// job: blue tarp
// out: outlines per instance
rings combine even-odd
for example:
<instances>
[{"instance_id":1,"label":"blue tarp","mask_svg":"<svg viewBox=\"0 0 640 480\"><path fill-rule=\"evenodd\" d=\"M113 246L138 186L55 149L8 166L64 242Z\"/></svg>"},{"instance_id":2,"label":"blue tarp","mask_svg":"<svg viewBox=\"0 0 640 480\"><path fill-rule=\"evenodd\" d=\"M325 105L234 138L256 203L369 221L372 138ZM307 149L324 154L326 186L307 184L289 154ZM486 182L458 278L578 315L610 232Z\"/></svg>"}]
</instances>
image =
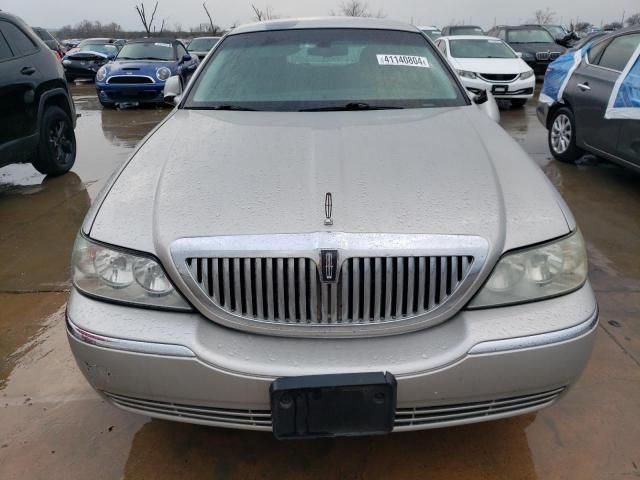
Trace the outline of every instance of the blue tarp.
<instances>
[{"instance_id":1,"label":"blue tarp","mask_svg":"<svg viewBox=\"0 0 640 480\"><path fill-rule=\"evenodd\" d=\"M640 44L626 67L621 74L614 87L605 116L608 119L631 119L640 120Z\"/></svg>"},{"instance_id":2,"label":"blue tarp","mask_svg":"<svg viewBox=\"0 0 640 480\"><path fill-rule=\"evenodd\" d=\"M571 76L580 64L583 58L590 50L592 43L589 43L581 49L574 52L569 52L561 56L550 64L545 75L544 83L540 95L540 101L551 105L557 102L563 103L562 97L567 84Z\"/></svg>"}]
</instances>

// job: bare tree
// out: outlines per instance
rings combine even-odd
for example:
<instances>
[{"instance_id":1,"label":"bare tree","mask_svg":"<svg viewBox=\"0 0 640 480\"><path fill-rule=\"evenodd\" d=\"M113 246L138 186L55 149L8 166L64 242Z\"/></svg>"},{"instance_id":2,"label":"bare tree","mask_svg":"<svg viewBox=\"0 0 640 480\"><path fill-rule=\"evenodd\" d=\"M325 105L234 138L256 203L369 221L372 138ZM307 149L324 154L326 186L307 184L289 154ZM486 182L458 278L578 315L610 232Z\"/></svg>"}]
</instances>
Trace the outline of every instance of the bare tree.
<instances>
[{"instance_id":1,"label":"bare tree","mask_svg":"<svg viewBox=\"0 0 640 480\"><path fill-rule=\"evenodd\" d=\"M159 2L156 0L155 6L151 14L150 19L147 15L145 8L144 2L134 5L137 12L141 22L148 36L151 36L152 31L155 31L153 27L155 17L158 7ZM161 31L163 30L164 26L164 21L163 19Z\"/></svg>"},{"instance_id":2,"label":"bare tree","mask_svg":"<svg viewBox=\"0 0 640 480\"><path fill-rule=\"evenodd\" d=\"M216 29L213 22L212 17L206 5L206 1L205 3L204 1L202 5L209 20L210 28L211 33L215 33Z\"/></svg>"},{"instance_id":3,"label":"bare tree","mask_svg":"<svg viewBox=\"0 0 640 480\"><path fill-rule=\"evenodd\" d=\"M575 25L574 30L581 33L583 32L587 32L592 26L593 25L589 22L577 22Z\"/></svg>"},{"instance_id":4,"label":"bare tree","mask_svg":"<svg viewBox=\"0 0 640 480\"><path fill-rule=\"evenodd\" d=\"M267 5L264 10L257 7L253 4L251 4L252 9L254 13L255 20L260 21L270 20L278 18L271 7Z\"/></svg>"},{"instance_id":5,"label":"bare tree","mask_svg":"<svg viewBox=\"0 0 640 480\"><path fill-rule=\"evenodd\" d=\"M634 14L627 18L626 23L629 26L640 25L640 12Z\"/></svg>"},{"instance_id":6,"label":"bare tree","mask_svg":"<svg viewBox=\"0 0 640 480\"><path fill-rule=\"evenodd\" d=\"M605 24L603 27L604 30L618 30L622 28L623 26L623 24L619 21L616 21Z\"/></svg>"},{"instance_id":7,"label":"bare tree","mask_svg":"<svg viewBox=\"0 0 640 480\"><path fill-rule=\"evenodd\" d=\"M545 25L552 23L555 19L556 13L548 7L543 10L541 9L537 10L534 15L536 24Z\"/></svg>"},{"instance_id":8,"label":"bare tree","mask_svg":"<svg viewBox=\"0 0 640 480\"><path fill-rule=\"evenodd\" d=\"M339 14L344 16L357 17L370 17L383 18L386 16L382 10L375 13L371 11L367 2L360 0L344 0L340 5L339 10ZM331 15L337 15L332 10Z\"/></svg>"}]
</instances>

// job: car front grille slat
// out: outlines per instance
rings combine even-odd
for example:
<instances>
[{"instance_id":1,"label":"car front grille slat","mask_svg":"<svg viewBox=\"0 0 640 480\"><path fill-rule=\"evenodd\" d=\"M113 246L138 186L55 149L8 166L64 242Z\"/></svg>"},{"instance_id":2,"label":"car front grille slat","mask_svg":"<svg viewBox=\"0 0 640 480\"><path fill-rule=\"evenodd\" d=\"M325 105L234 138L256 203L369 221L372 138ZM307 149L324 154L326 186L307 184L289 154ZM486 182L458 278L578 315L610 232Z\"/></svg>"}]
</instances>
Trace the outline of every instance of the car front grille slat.
<instances>
[{"instance_id":1,"label":"car front grille slat","mask_svg":"<svg viewBox=\"0 0 640 480\"><path fill-rule=\"evenodd\" d=\"M482 78L491 82L511 82L515 80L518 76L518 74L495 74L481 73L479 74Z\"/></svg>"},{"instance_id":2,"label":"car front grille slat","mask_svg":"<svg viewBox=\"0 0 640 480\"><path fill-rule=\"evenodd\" d=\"M110 77L107 81L108 84L152 84L155 82L152 78L144 76L132 76L129 75L125 76L116 76Z\"/></svg>"},{"instance_id":3,"label":"car front grille slat","mask_svg":"<svg viewBox=\"0 0 640 480\"><path fill-rule=\"evenodd\" d=\"M321 283L316 263L308 258L290 258L286 257L254 258L235 257L189 258L187 264L192 278L201 290L213 304L228 313L258 322L320 325L385 323L416 317L437 309L451 297L465 280L473 264L473 256L396 256L392 257L352 257L343 261L336 283Z\"/></svg>"}]
</instances>

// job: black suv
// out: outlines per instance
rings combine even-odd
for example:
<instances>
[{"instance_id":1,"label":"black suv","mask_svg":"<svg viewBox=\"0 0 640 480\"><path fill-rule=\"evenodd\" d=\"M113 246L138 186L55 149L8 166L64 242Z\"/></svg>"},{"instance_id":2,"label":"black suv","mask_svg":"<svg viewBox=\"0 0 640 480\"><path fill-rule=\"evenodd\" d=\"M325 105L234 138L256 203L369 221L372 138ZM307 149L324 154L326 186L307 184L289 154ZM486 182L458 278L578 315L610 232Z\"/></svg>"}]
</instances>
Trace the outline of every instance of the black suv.
<instances>
[{"instance_id":1,"label":"black suv","mask_svg":"<svg viewBox=\"0 0 640 480\"><path fill-rule=\"evenodd\" d=\"M558 44L551 34L544 28L536 26L496 26L488 32L488 35L499 38L509 44L534 71L536 75L544 75L549 64L561 55L566 52L566 48Z\"/></svg>"},{"instance_id":2,"label":"black suv","mask_svg":"<svg viewBox=\"0 0 640 480\"><path fill-rule=\"evenodd\" d=\"M76 153L75 127L76 111L64 75L63 67L54 54L30 27L17 17L0 11L0 167L13 163L32 163L39 172L50 175L59 175L68 171L74 164Z\"/></svg>"}]
</instances>

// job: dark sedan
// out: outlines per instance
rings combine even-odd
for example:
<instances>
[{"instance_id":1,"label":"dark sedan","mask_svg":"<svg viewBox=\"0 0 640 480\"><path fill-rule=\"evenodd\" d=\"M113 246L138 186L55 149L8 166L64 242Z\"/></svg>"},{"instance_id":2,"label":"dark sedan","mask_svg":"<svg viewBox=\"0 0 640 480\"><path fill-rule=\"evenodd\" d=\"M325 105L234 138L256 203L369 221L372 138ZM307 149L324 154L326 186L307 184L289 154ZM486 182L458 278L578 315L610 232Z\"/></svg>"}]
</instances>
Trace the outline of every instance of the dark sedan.
<instances>
[{"instance_id":1,"label":"dark sedan","mask_svg":"<svg viewBox=\"0 0 640 480\"><path fill-rule=\"evenodd\" d=\"M640 28L635 27L598 39L591 47L587 46L575 70L558 98L545 101L542 95L537 113L540 120L549 131L548 136L550 150L554 157L561 161L575 163L585 151L640 171L640 94L640 74L640 57ZM554 76L554 64L550 69L549 76ZM546 78L544 83L551 82L552 78Z\"/></svg>"},{"instance_id":2,"label":"dark sedan","mask_svg":"<svg viewBox=\"0 0 640 480\"><path fill-rule=\"evenodd\" d=\"M197 56L199 60L203 60L210 50L220 41L221 37L215 36L210 37L199 37L194 39L189 45L187 50L189 54L193 56Z\"/></svg>"},{"instance_id":3,"label":"dark sedan","mask_svg":"<svg viewBox=\"0 0 640 480\"><path fill-rule=\"evenodd\" d=\"M558 44L551 34L545 28L534 26L498 26L489 31L488 35L500 38L509 44L534 71L536 75L544 75L549 64L560 56L566 52L566 48Z\"/></svg>"}]
</instances>

